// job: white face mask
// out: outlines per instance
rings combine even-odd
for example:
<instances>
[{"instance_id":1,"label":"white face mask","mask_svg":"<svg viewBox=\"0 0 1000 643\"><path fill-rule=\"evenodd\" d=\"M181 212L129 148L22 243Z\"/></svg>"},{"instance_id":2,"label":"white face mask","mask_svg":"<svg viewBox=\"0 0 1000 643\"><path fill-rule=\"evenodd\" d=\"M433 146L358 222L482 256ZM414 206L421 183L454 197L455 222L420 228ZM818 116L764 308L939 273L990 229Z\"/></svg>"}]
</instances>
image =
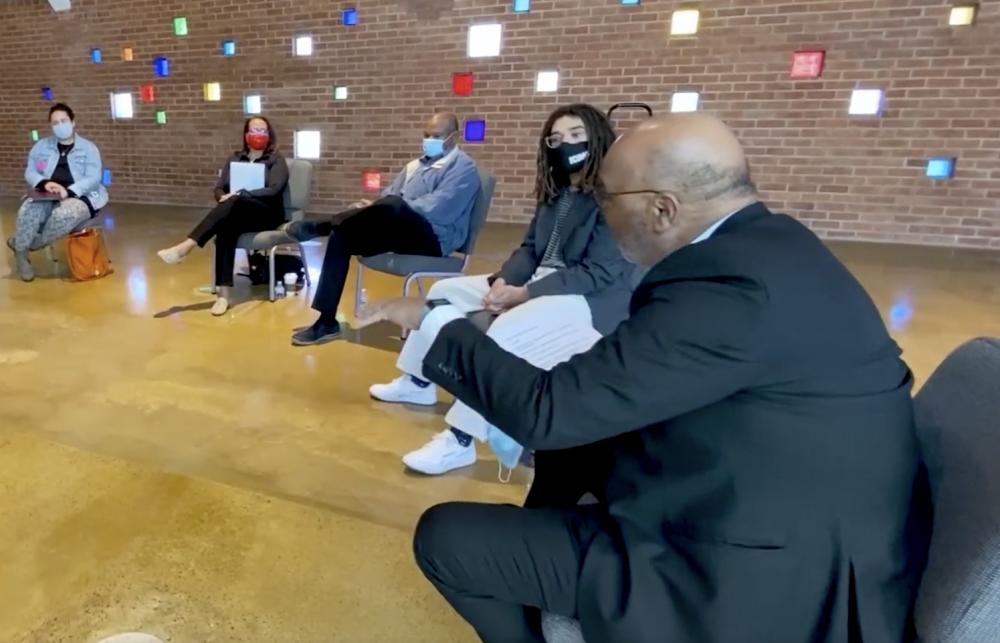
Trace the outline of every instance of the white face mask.
<instances>
[{"instance_id":1,"label":"white face mask","mask_svg":"<svg viewBox=\"0 0 1000 643\"><path fill-rule=\"evenodd\" d=\"M60 140L66 140L72 137L74 133L74 127L72 122L68 121L61 121L52 125L52 129L55 136Z\"/></svg>"}]
</instances>

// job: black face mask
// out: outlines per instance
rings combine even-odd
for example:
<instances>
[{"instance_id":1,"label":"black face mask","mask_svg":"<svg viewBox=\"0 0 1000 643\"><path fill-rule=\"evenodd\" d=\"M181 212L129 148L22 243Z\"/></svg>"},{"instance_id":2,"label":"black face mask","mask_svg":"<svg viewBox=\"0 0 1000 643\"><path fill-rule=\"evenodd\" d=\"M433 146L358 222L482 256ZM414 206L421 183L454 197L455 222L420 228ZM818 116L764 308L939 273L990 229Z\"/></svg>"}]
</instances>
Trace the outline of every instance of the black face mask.
<instances>
[{"instance_id":1,"label":"black face mask","mask_svg":"<svg viewBox=\"0 0 1000 643\"><path fill-rule=\"evenodd\" d=\"M563 168L567 173L572 174L581 170L585 165L589 157L589 142L583 142L570 144L564 143L557 150L560 162Z\"/></svg>"}]
</instances>

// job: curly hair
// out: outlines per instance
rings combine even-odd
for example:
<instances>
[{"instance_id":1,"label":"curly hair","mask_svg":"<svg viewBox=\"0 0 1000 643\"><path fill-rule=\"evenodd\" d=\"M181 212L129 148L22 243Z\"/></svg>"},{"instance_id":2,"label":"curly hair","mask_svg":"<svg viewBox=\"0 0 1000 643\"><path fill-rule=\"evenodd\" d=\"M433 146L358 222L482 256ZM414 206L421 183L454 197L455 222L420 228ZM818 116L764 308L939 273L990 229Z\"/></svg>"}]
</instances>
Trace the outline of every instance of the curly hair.
<instances>
[{"instance_id":1,"label":"curly hair","mask_svg":"<svg viewBox=\"0 0 1000 643\"><path fill-rule=\"evenodd\" d=\"M581 172L583 176L578 188L585 193L592 193L595 187L603 157L616 139L616 134L608 118L603 112L588 104L578 103L560 107L550 114L541 132L537 157L537 170L534 194L539 204L554 201L562 189L570 184L571 178L559 163L554 162L557 158L555 151L548 148L546 141L556 121L564 116L575 116L583 121L588 137L590 154Z\"/></svg>"}]
</instances>

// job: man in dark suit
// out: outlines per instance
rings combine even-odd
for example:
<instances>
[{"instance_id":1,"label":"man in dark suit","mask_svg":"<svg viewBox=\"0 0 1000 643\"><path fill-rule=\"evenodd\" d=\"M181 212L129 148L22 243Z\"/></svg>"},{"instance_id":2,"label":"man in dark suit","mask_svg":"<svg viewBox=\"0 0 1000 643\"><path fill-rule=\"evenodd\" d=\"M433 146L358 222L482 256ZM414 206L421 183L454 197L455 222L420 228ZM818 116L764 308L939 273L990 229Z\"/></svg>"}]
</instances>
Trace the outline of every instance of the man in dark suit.
<instances>
[{"instance_id":1,"label":"man in dark suit","mask_svg":"<svg viewBox=\"0 0 1000 643\"><path fill-rule=\"evenodd\" d=\"M773 214L758 200L741 147L727 127L709 116L697 114L651 118L612 147L602 172L602 208L627 258L650 269L633 296L630 319L584 354L545 372L506 354L447 307L400 301L373 307L370 317L438 333L424 363L424 373L527 447L552 450L599 442L608 455L602 505L537 509L453 502L428 509L417 528L414 547L419 566L444 596L488 643L540 642L537 609L578 618L590 643L710 643L898 642L912 638L910 611L926 549L922 478L912 423L910 373L865 290L811 232L788 216Z\"/></svg>"}]
</instances>

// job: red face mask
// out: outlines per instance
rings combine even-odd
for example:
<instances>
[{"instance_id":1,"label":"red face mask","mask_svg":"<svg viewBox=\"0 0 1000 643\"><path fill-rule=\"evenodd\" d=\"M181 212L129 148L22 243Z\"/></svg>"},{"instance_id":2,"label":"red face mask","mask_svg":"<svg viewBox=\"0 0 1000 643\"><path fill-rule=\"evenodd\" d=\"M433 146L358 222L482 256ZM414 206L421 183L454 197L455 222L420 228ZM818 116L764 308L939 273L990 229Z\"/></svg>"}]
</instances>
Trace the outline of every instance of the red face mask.
<instances>
[{"instance_id":1,"label":"red face mask","mask_svg":"<svg viewBox=\"0 0 1000 643\"><path fill-rule=\"evenodd\" d=\"M259 151L265 150L267 148L269 141L269 135L266 133L260 133L248 132L245 136L245 140L247 144L251 149Z\"/></svg>"}]
</instances>

